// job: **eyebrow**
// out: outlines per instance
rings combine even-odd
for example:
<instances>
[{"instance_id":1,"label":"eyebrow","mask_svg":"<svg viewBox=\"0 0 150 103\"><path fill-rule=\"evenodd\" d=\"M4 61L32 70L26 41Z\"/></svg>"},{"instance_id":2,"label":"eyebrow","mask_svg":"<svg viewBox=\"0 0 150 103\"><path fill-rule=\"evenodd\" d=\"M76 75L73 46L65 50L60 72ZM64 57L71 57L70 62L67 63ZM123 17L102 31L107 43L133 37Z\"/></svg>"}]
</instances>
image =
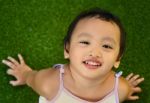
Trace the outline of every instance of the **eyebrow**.
<instances>
[{"instance_id":1,"label":"eyebrow","mask_svg":"<svg viewBox=\"0 0 150 103\"><path fill-rule=\"evenodd\" d=\"M116 44L115 40L113 38L109 37L105 37L101 40L104 41L109 41L115 44Z\"/></svg>"},{"instance_id":2,"label":"eyebrow","mask_svg":"<svg viewBox=\"0 0 150 103\"><path fill-rule=\"evenodd\" d=\"M86 33L82 33L78 35L78 38L85 37L85 36L91 38L92 36L90 34Z\"/></svg>"},{"instance_id":3,"label":"eyebrow","mask_svg":"<svg viewBox=\"0 0 150 103\"><path fill-rule=\"evenodd\" d=\"M109 41L115 44L116 44L116 42L113 38L109 37L104 37L103 36L102 41ZM88 33L82 33L78 35L78 38L85 37L92 38L92 36Z\"/></svg>"}]
</instances>

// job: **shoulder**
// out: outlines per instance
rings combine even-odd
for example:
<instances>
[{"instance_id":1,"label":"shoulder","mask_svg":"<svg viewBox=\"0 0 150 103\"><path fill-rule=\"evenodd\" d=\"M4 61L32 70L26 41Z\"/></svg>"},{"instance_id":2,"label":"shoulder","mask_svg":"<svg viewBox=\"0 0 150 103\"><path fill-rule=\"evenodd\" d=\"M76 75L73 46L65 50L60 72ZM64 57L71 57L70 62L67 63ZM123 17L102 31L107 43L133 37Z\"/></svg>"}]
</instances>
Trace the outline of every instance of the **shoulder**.
<instances>
[{"instance_id":1,"label":"shoulder","mask_svg":"<svg viewBox=\"0 0 150 103\"><path fill-rule=\"evenodd\" d=\"M52 97L54 97L57 93L57 92L59 89L59 69L49 68L41 70L40 70L37 75L36 78L36 83L34 83L38 86L37 87L36 89L39 89L39 93L38 94L48 99L52 99Z\"/></svg>"},{"instance_id":2,"label":"shoulder","mask_svg":"<svg viewBox=\"0 0 150 103\"><path fill-rule=\"evenodd\" d=\"M122 102L125 100L126 100L130 90L129 85L126 79L122 77L120 77L119 80L118 92L119 94L119 101Z\"/></svg>"}]
</instances>

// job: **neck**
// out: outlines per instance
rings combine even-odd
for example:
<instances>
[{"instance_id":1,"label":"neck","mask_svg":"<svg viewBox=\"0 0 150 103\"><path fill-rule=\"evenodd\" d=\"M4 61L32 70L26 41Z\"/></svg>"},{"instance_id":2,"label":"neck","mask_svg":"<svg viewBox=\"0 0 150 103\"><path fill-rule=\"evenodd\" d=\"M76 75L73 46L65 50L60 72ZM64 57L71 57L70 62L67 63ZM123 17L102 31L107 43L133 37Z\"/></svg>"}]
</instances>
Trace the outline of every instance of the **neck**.
<instances>
[{"instance_id":1,"label":"neck","mask_svg":"<svg viewBox=\"0 0 150 103\"><path fill-rule=\"evenodd\" d=\"M83 89L84 87L84 90L87 89L91 88L89 89L95 88L101 85L101 87L104 83L112 73L111 72L106 75L102 77L92 78L84 77L77 73L75 73L77 72L73 70L75 69L70 69L72 68L68 66L68 69L71 75L72 80L73 79L75 87L77 87L79 89Z\"/></svg>"}]
</instances>

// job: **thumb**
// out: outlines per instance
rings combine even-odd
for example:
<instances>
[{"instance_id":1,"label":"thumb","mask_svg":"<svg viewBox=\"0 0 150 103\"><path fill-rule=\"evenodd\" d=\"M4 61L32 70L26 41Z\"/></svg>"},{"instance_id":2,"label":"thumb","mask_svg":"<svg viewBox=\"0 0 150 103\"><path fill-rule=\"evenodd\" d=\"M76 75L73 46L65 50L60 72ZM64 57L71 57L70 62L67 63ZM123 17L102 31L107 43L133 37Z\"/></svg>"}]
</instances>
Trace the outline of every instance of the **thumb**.
<instances>
[{"instance_id":1,"label":"thumb","mask_svg":"<svg viewBox=\"0 0 150 103\"><path fill-rule=\"evenodd\" d=\"M12 86L16 86L19 85L19 82L17 81L11 81L9 82Z\"/></svg>"},{"instance_id":2,"label":"thumb","mask_svg":"<svg viewBox=\"0 0 150 103\"><path fill-rule=\"evenodd\" d=\"M138 100L139 98L139 96L131 96L127 99L130 100Z\"/></svg>"}]
</instances>

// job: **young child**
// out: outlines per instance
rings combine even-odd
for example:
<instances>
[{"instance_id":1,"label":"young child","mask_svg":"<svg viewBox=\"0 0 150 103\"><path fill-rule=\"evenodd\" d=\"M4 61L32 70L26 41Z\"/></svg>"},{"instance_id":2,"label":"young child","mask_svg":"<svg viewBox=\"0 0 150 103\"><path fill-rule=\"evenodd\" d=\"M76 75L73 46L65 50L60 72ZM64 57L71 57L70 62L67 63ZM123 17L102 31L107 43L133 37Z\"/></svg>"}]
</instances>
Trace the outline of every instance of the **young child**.
<instances>
[{"instance_id":1,"label":"young child","mask_svg":"<svg viewBox=\"0 0 150 103\"><path fill-rule=\"evenodd\" d=\"M122 102L127 99L134 100L138 99L138 96L133 96L133 93L141 91L141 88L136 86L144 80L143 78L139 78L139 75L135 75L131 74L125 79L121 77L121 73L115 73L112 68L118 68L125 48L125 33L121 23L117 17L106 11L96 8L98 9L94 9L87 11L83 12L77 16L74 20L70 25L68 30L67 35L64 40L64 55L65 59L69 59L69 64L59 64L54 66L55 70L50 68L37 71L32 70L24 61L24 60L20 54L18 55L19 59L19 62L12 57L8 57L8 60L2 60L3 63L10 67L7 72L10 75L14 76L18 80L14 81L9 82L14 86L27 84L29 86L34 90L40 95L39 103L117 103Z\"/></svg>"}]
</instances>

